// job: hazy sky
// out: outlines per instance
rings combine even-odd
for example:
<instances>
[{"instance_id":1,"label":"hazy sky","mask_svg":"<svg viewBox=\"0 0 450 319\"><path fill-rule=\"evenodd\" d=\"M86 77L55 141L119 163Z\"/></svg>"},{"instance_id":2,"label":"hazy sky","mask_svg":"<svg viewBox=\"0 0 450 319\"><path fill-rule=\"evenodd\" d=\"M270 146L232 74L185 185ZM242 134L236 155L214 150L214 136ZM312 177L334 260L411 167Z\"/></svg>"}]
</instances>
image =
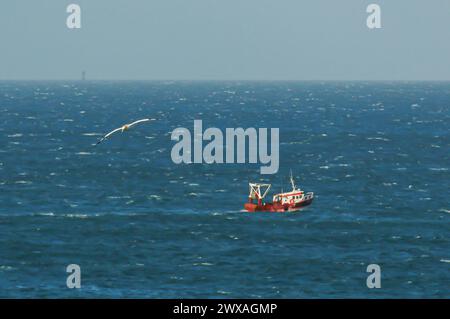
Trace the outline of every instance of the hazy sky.
<instances>
[{"instance_id":1,"label":"hazy sky","mask_svg":"<svg viewBox=\"0 0 450 319\"><path fill-rule=\"evenodd\" d=\"M450 0L444 0L339 0L68 0L0 0L0 79L79 79L83 70L87 70L87 79L194 79L306 80L450 80ZM371 3L380 4L382 11L382 29L371 30L366 27L366 6ZM72 3L80 4L82 11L82 29L71 30L66 27L66 7Z\"/></svg>"}]
</instances>

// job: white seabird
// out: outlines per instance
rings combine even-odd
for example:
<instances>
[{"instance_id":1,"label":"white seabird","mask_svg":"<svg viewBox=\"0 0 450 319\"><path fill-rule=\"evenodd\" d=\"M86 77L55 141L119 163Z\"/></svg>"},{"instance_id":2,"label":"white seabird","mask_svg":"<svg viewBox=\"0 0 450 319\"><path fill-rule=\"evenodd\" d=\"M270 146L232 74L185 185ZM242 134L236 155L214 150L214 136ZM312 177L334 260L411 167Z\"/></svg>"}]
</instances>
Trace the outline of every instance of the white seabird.
<instances>
[{"instance_id":1,"label":"white seabird","mask_svg":"<svg viewBox=\"0 0 450 319\"><path fill-rule=\"evenodd\" d=\"M147 118L145 119L137 120L137 121L127 124L115 129L108 133L98 141L95 145L97 145L109 137L113 134L119 131L123 132L127 130L133 126L139 123L148 121L152 120L156 120L154 119L147 119Z\"/></svg>"}]
</instances>

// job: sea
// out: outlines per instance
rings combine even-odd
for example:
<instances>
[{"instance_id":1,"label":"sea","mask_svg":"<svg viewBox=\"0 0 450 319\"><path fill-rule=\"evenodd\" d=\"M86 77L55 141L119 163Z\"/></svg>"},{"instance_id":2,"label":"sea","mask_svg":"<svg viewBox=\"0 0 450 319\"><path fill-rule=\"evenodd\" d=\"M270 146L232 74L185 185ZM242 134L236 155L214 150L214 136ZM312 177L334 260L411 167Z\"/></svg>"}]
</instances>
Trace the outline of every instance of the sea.
<instances>
[{"instance_id":1,"label":"sea","mask_svg":"<svg viewBox=\"0 0 450 319\"><path fill-rule=\"evenodd\" d=\"M450 82L332 82L170 81L1 81L0 86L0 298L450 298ZM279 128L279 171L275 174L260 174L261 163L174 163L170 153L176 142L171 140L171 131L182 126L193 132L194 120L202 120L203 128ZM298 187L315 193L313 204L299 211L284 213L248 213L242 209L248 199L248 182L272 183L267 200L275 193L290 190L289 175L291 170ZM97 146L93 146L104 133L143 117L155 119L113 136ZM67 267L73 264L80 266L80 288L69 288L67 282L71 273ZM379 265L380 288L369 288L370 265Z\"/></svg>"}]
</instances>

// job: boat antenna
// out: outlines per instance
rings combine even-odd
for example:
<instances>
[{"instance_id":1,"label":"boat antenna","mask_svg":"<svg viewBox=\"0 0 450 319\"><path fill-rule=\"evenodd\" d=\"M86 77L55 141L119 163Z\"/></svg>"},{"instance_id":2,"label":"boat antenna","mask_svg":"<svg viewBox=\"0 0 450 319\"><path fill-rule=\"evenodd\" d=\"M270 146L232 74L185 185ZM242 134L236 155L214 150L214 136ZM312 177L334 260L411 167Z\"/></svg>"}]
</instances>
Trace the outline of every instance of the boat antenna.
<instances>
[{"instance_id":1,"label":"boat antenna","mask_svg":"<svg viewBox=\"0 0 450 319\"><path fill-rule=\"evenodd\" d=\"M282 176L278 177L280 178L281 192L282 194L283 192L283 180Z\"/></svg>"}]
</instances>

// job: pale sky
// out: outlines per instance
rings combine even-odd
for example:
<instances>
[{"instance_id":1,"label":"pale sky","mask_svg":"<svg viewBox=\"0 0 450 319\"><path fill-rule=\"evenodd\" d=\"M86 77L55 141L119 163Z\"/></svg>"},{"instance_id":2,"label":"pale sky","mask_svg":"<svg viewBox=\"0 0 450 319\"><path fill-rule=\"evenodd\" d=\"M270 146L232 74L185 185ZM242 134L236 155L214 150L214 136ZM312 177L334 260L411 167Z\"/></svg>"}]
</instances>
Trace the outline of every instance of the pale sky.
<instances>
[{"instance_id":1,"label":"pale sky","mask_svg":"<svg viewBox=\"0 0 450 319\"><path fill-rule=\"evenodd\" d=\"M378 80L450 80L450 1L446 0L339 0L67 0L0 0L0 80L29 79L80 79L82 70L86 70L88 79L123 80ZM366 6L374 2L381 6L382 29L371 30L366 27ZM66 7L73 2L81 6L82 29L71 30L66 27Z\"/></svg>"}]
</instances>

